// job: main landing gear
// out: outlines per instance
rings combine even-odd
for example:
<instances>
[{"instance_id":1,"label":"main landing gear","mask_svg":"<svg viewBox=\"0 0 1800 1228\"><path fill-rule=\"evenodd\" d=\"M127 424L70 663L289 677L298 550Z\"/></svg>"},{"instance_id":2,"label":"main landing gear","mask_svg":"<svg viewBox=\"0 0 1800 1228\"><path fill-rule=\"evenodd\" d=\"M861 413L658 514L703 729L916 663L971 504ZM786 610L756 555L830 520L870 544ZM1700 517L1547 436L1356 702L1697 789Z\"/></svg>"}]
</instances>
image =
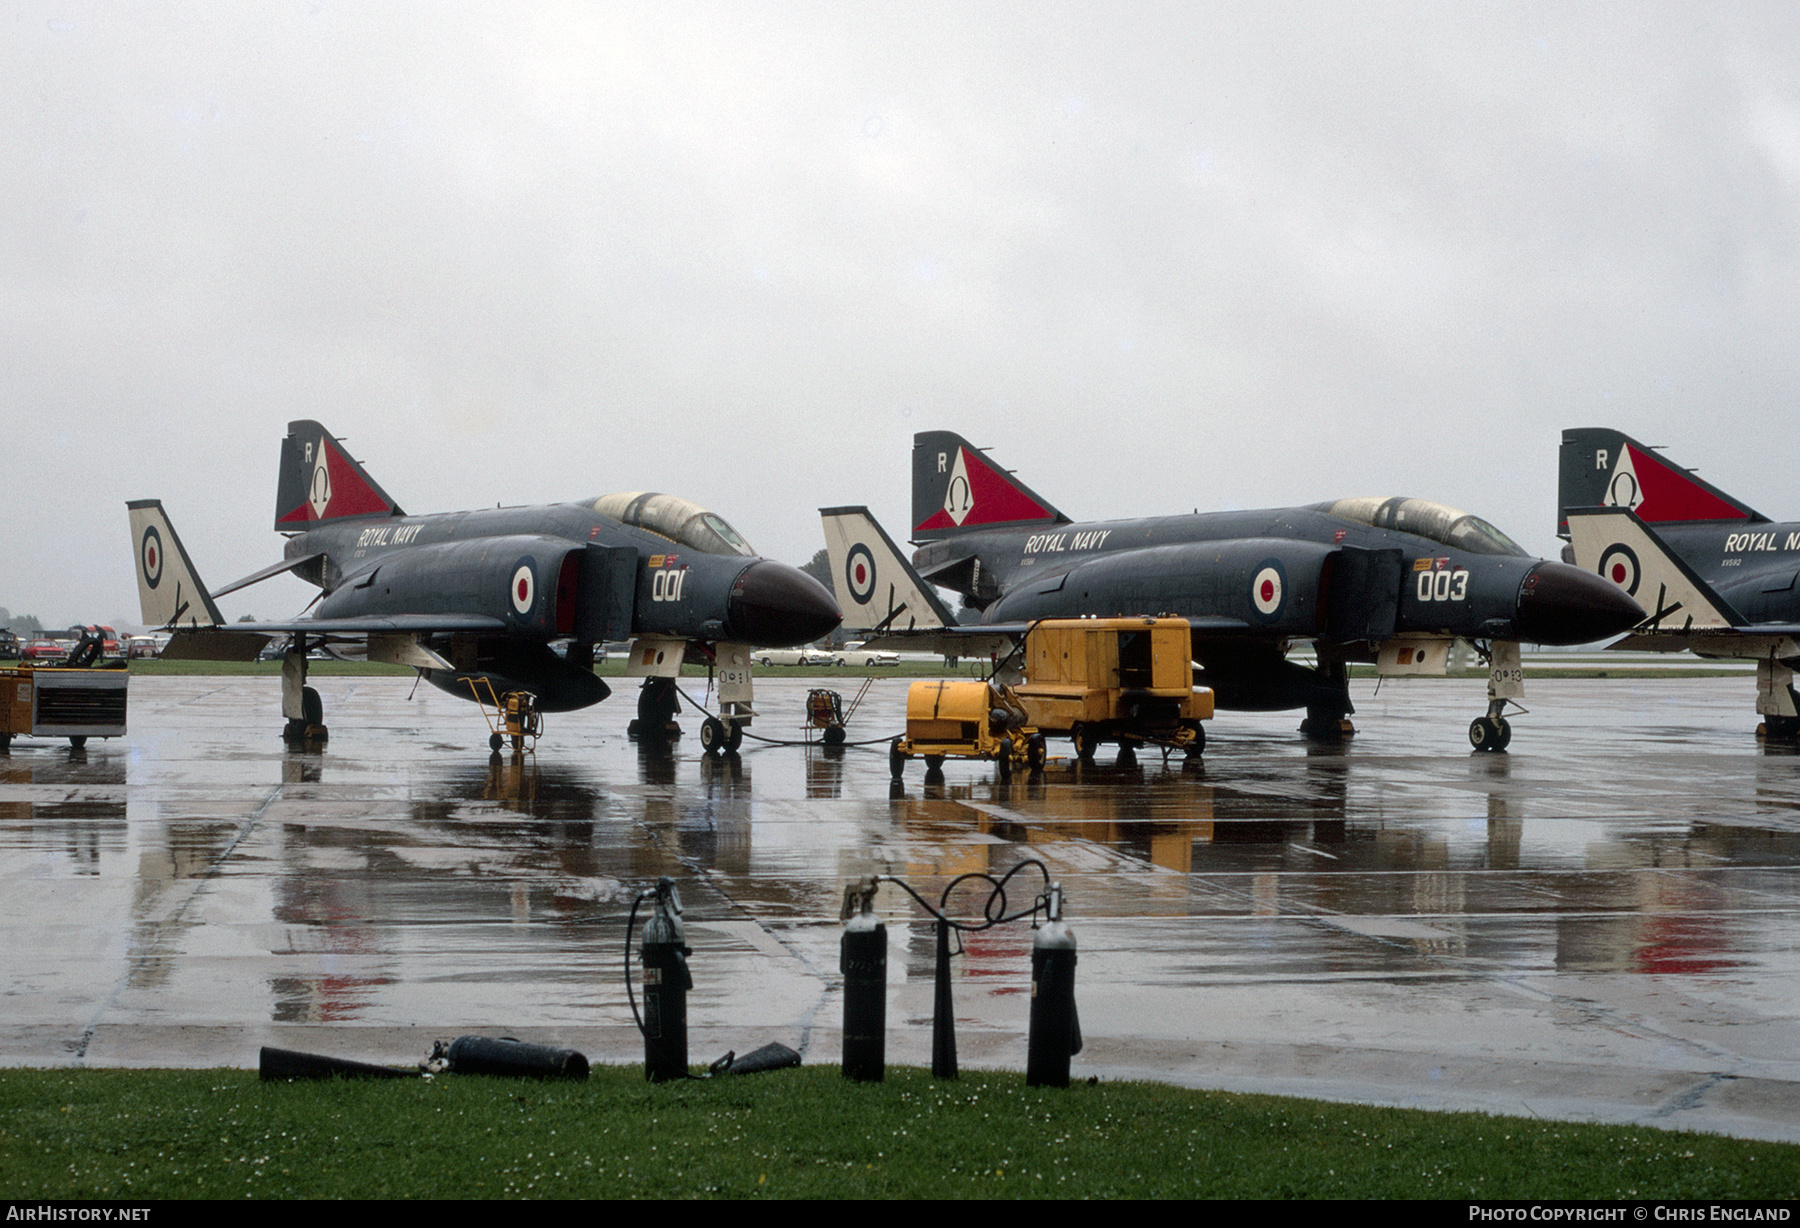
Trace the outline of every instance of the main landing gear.
<instances>
[{"instance_id":1,"label":"main landing gear","mask_svg":"<svg viewBox=\"0 0 1800 1228\"><path fill-rule=\"evenodd\" d=\"M640 690L638 702L638 718L628 725L628 738L642 742L666 742L681 738L681 729L674 719L680 710L675 678L647 677Z\"/></svg>"},{"instance_id":2,"label":"main landing gear","mask_svg":"<svg viewBox=\"0 0 1800 1228\"><path fill-rule=\"evenodd\" d=\"M283 714L287 718L283 731L284 741L294 748L316 747L328 740L329 732L323 721L322 701L317 691L305 685L307 673L307 646L303 637L298 637L283 658L282 680Z\"/></svg>"},{"instance_id":3,"label":"main landing gear","mask_svg":"<svg viewBox=\"0 0 1800 1228\"><path fill-rule=\"evenodd\" d=\"M1757 712L1762 718L1756 730L1756 737L1768 745L1795 746L1800 740L1800 699L1793 685L1792 669L1777 658L1770 657L1757 660Z\"/></svg>"},{"instance_id":4,"label":"main landing gear","mask_svg":"<svg viewBox=\"0 0 1800 1228\"><path fill-rule=\"evenodd\" d=\"M1307 715L1300 725L1300 732L1309 740L1322 743L1333 743L1345 740L1355 733L1354 725L1348 718L1355 710L1349 696L1347 664L1342 660L1328 659L1322 651L1317 667L1322 683L1331 690L1326 694L1315 693L1314 701L1307 704Z\"/></svg>"}]
</instances>

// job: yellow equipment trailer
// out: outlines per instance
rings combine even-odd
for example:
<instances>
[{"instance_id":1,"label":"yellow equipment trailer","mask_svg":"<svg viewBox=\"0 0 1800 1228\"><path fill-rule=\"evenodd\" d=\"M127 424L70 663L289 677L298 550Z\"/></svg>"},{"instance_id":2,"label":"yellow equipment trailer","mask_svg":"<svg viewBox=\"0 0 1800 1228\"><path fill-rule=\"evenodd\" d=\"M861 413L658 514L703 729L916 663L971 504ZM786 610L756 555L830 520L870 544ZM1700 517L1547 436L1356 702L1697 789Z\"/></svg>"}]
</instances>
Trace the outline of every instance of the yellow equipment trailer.
<instances>
[{"instance_id":1,"label":"yellow equipment trailer","mask_svg":"<svg viewBox=\"0 0 1800 1228\"><path fill-rule=\"evenodd\" d=\"M993 760L1003 776L1015 767L1040 768L1045 760L1044 738L1027 724L1024 713L1008 694L984 681L917 681L908 688L906 734L895 740L890 749L890 768L895 779L902 776L907 758L924 757L928 773L938 773L946 757Z\"/></svg>"},{"instance_id":2,"label":"yellow equipment trailer","mask_svg":"<svg viewBox=\"0 0 1800 1228\"><path fill-rule=\"evenodd\" d=\"M102 668L23 666L0 669L0 751L8 747L15 736L67 737L72 747L82 748L89 737L107 738L125 735L129 674L121 666Z\"/></svg>"},{"instance_id":3,"label":"yellow equipment trailer","mask_svg":"<svg viewBox=\"0 0 1800 1228\"><path fill-rule=\"evenodd\" d=\"M947 757L994 760L1003 776L1016 767L1040 768L1045 760L1044 740L1047 733L1071 737L1078 759L1091 762L1098 744L1113 741L1129 752L1142 744L1199 755L1205 744L1203 722L1214 714L1212 691L1193 686L1189 624L1181 618L1046 619L1030 627L1023 646L1025 681L1009 688L976 681L915 682L908 690L906 734L891 745L890 764L895 779L902 775L907 758L924 757L928 772L938 771Z\"/></svg>"},{"instance_id":4,"label":"yellow equipment trailer","mask_svg":"<svg viewBox=\"0 0 1800 1228\"><path fill-rule=\"evenodd\" d=\"M1090 762L1099 743L1116 742L1126 749L1145 744L1199 754L1205 745L1202 721L1213 717L1213 692L1193 685L1189 623L1181 618L1046 619L1032 626L1025 640L1024 681L1008 693L1023 709L1029 724L1044 733L1071 737L1078 759Z\"/></svg>"}]
</instances>

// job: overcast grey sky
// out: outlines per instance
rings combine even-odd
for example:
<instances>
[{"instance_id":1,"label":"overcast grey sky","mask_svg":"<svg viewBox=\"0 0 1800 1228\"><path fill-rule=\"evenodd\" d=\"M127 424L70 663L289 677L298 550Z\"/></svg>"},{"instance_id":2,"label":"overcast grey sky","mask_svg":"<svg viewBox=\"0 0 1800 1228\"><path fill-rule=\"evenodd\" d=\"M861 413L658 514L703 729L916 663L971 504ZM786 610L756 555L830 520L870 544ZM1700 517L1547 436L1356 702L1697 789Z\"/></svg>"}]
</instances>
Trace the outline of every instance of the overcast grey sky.
<instances>
[{"instance_id":1,"label":"overcast grey sky","mask_svg":"<svg viewBox=\"0 0 1800 1228\"><path fill-rule=\"evenodd\" d=\"M801 564L822 544L817 507L863 501L902 537L914 430L960 430L1077 519L1290 504L1358 494L1415 493L1484 514L1537 553L1554 554L1556 444L1563 426L1620 426L1772 516L1800 518L1788 474L1800 379L1800 6L1789 4L456 4L306 3L16 3L0 19L0 297L4 555L0 604L52 624L138 617L125 500L162 497L204 577L215 587L280 557L273 512L278 443L290 418L321 419L410 512L570 499L624 489L666 489L720 511L763 553ZM291 616L313 591L287 577L224 598L226 615Z\"/></svg>"}]
</instances>

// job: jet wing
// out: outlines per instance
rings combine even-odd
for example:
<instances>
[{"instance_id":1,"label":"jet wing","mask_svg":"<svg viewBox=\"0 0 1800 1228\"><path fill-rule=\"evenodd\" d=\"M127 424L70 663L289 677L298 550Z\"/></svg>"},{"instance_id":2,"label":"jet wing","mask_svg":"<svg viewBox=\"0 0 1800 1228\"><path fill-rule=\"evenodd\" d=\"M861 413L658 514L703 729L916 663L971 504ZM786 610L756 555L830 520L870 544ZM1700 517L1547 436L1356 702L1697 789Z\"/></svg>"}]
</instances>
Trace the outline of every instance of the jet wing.
<instances>
[{"instance_id":1,"label":"jet wing","mask_svg":"<svg viewBox=\"0 0 1800 1228\"><path fill-rule=\"evenodd\" d=\"M864 647L879 650L924 652L951 657L979 657L1001 655L1011 651L1024 636L1031 625L1023 622L1007 624L974 624L912 630L895 630L872 633L863 641Z\"/></svg>"},{"instance_id":2,"label":"jet wing","mask_svg":"<svg viewBox=\"0 0 1800 1228\"><path fill-rule=\"evenodd\" d=\"M253 661L277 634L301 635L325 643L369 642L372 658L431 668L451 667L417 643L420 637L435 634L503 632L505 624L497 618L471 615L398 615L332 619L299 619L288 622L262 622L176 628L159 658L172 660Z\"/></svg>"}]
</instances>

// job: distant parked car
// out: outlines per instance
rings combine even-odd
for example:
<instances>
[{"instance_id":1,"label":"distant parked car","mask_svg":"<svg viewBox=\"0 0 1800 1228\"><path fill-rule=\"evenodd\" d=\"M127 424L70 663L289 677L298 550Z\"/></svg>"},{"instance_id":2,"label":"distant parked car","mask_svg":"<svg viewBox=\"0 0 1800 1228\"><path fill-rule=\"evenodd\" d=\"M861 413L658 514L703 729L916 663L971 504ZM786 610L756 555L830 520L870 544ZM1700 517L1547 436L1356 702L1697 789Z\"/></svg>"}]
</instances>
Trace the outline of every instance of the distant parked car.
<instances>
[{"instance_id":1,"label":"distant parked car","mask_svg":"<svg viewBox=\"0 0 1800 1228\"><path fill-rule=\"evenodd\" d=\"M22 659L30 661L60 661L67 657L70 646L60 641L46 638L36 638L27 642L21 651Z\"/></svg>"},{"instance_id":2,"label":"distant parked car","mask_svg":"<svg viewBox=\"0 0 1800 1228\"><path fill-rule=\"evenodd\" d=\"M797 649L762 649L753 654L753 663L765 666L823 666L842 665L842 659L834 652L814 647L806 647Z\"/></svg>"},{"instance_id":3,"label":"distant parked car","mask_svg":"<svg viewBox=\"0 0 1800 1228\"><path fill-rule=\"evenodd\" d=\"M0 659L18 659L21 654L21 647L17 635L8 629L0 629Z\"/></svg>"},{"instance_id":4,"label":"distant parked car","mask_svg":"<svg viewBox=\"0 0 1800 1228\"><path fill-rule=\"evenodd\" d=\"M863 641L851 641L844 646L839 657L839 663L852 666L869 667L898 666L901 662L898 652L868 649L863 647Z\"/></svg>"}]
</instances>

